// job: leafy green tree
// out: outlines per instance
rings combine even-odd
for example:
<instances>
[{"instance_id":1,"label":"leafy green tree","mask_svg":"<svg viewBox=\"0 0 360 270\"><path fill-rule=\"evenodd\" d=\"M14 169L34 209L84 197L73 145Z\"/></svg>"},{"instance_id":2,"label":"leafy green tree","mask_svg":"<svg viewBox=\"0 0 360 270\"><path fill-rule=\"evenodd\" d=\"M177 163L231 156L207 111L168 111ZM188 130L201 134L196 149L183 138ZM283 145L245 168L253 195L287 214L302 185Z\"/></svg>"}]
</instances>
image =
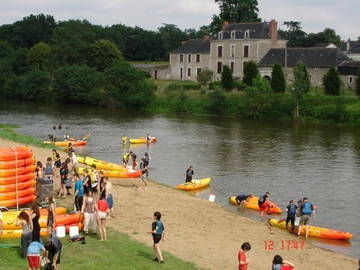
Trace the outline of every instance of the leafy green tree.
<instances>
[{"instance_id":1,"label":"leafy green tree","mask_svg":"<svg viewBox=\"0 0 360 270\"><path fill-rule=\"evenodd\" d=\"M279 64L275 64L273 67L272 71L271 82L271 88L274 93L285 93L286 87L286 81L282 68Z\"/></svg>"},{"instance_id":2,"label":"leafy green tree","mask_svg":"<svg viewBox=\"0 0 360 270\"><path fill-rule=\"evenodd\" d=\"M212 80L213 76L213 71L212 71L208 69L205 69L201 71L197 76L197 80L201 85L205 86L209 85L207 84Z\"/></svg>"},{"instance_id":3,"label":"leafy green tree","mask_svg":"<svg viewBox=\"0 0 360 270\"><path fill-rule=\"evenodd\" d=\"M356 93L359 97L360 95L360 69L359 67L357 71L356 86Z\"/></svg>"},{"instance_id":4,"label":"leafy green tree","mask_svg":"<svg viewBox=\"0 0 360 270\"><path fill-rule=\"evenodd\" d=\"M12 64L12 68L13 72L17 75L23 75L29 71L30 69L30 67L27 61L27 57L29 50L30 49L24 48L18 48L13 51L11 58Z\"/></svg>"},{"instance_id":5,"label":"leafy green tree","mask_svg":"<svg viewBox=\"0 0 360 270\"><path fill-rule=\"evenodd\" d=\"M334 67L331 67L328 72L324 75L323 80L323 85L325 90L325 94L327 95L331 95L336 96L340 95L341 80L340 80L338 72L336 71Z\"/></svg>"},{"instance_id":6,"label":"leafy green tree","mask_svg":"<svg viewBox=\"0 0 360 270\"><path fill-rule=\"evenodd\" d=\"M27 61L30 66L37 68L41 70L44 70L48 68L50 64L51 53L51 49L49 45L43 42L39 42L39 43L33 46L29 51L27 55Z\"/></svg>"},{"instance_id":7,"label":"leafy green tree","mask_svg":"<svg viewBox=\"0 0 360 270\"><path fill-rule=\"evenodd\" d=\"M301 62L299 62L294 68L293 72L294 76L294 79L293 88L291 92L293 98L296 104L296 106L294 112L294 120L298 122L300 115L300 102L303 98L307 90L307 80L304 66L306 66Z\"/></svg>"},{"instance_id":8,"label":"leafy green tree","mask_svg":"<svg viewBox=\"0 0 360 270\"><path fill-rule=\"evenodd\" d=\"M223 21L227 21L231 23L248 22L258 22L262 20L258 16L259 9L258 8L258 0L215 0L216 3L218 3L220 11L220 17Z\"/></svg>"},{"instance_id":9,"label":"leafy green tree","mask_svg":"<svg viewBox=\"0 0 360 270\"><path fill-rule=\"evenodd\" d=\"M165 52L165 57L168 57L169 53L180 46L182 41L184 41L188 40L188 38L187 34L177 27L176 25L172 24L163 24L158 30L161 40L164 52Z\"/></svg>"},{"instance_id":10,"label":"leafy green tree","mask_svg":"<svg viewBox=\"0 0 360 270\"><path fill-rule=\"evenodd\" d=\"M244 73L243 81L246 85L251 86L252 86L253 79L255 79L258 75L259 73L258 68L256 63L252 61L245 63L244 68L243 74Z\"/></svg>"},{"instance_id":11,"label":"leafy green tree","mask_svg":"<svg viewBox=\"0 0 360 270\"><path fill-rule=\"evenodd\" d=\"M221 115L225 114L227 105L226 98L226 97L223 91L218 89L213 91L208 94L209 98L209 102L208 109L209 113L215 114L217 115Z\"/></svg>"},{"instance_id":12,"label":"leafy green tree","mask_svg":"<svg viewBox=\"0 0 360 270\"><path fill-rule=\"evenodd\" d=\"M113 64L115 62L121 61L123 59L121 51L118 48L114 43L108 40L99 40L95 42L95 43L91 48L91 52L90 65L100 71L102 71Z\"/></svg>"},{"instance_id":13,"label":"leafy green tree","mask_svg":"<svg viewBox=\"0 0 360 270\"><path fill-rule=\"evenodd\" d=\"M223 70L221 76L221 81L222 85L225 90L230 90L234 88L234 83L232 74L230 68L226 65L224 65Z\"/></svg>"},{"instance_id":14,"label":"leafy green tree","mask_svg":"<svg viewBox=\"0 0 360 270\"><path fill-rule=\"evenodd\" d=\"M21 90L20 88L22 99L29 100L52 100L53 96L50 89L51 79L49 73L36 69L38 70L30 70L27 74L23 75L23 84Z\"/></svg>"},{"instance_id":15,"label":"leafy green tree","mask_svg":"<svg viewBox=\"0 0 360 270\"><path fill-rule=\"evenodd\" d=\"M336 34L335 30L329 28L325 28L324 31L317 33L312 33L308 34L306 39L303 45L309 47L314 46L318 44L323 44L332 43L338 46L340 46L341 41L341 37L340 36Z\"/></svg>"},{"instance_id":16,"label":"leafy green tree","mask_svg":"<svg viewBox=\"0 0 360 270\"><path fill-rule=\"evenodd\" d=\"M308 93L310 91L311 85L310 76L307 69L306 65L303 65L304 79L305 86L304 84L304 86L306 90L305 89L305 93Z\"/></svg>"},{"instance_id":17,"label":"leafy green tree","mask_svg":"<svg viewBox=\"0 0 360 270\"><path fill-rule=\"evenodd\" d=\"M280 36L284 39L288 40L287 45L287 46L291 47L295 47L304 46L305 41L306 37L307 34L303 31L301 26L301 22L293 21L288 21L284 22L284 24L286 26L286 30L280 29L279 32Z\"/></svg>"}]
</instances>

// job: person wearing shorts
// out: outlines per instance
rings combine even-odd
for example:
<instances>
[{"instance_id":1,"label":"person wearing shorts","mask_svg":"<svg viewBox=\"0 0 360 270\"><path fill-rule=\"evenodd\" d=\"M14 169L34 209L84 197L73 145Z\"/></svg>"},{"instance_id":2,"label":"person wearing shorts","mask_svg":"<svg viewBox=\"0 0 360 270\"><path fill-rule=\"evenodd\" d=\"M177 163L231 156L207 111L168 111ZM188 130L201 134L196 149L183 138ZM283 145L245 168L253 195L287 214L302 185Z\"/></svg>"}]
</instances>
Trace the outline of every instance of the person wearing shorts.
<instances>
[{"instance_id":1,"label":"person wearing shorts","mask_svg":"<svg viewBox=\"0 0 360 270\"><path fill-rule=\"evenodd\" d=\"M98 199L97 206L97 210L98 208L97 214L97 218L98 226L100 234L100 241L106 241L107 239L106 224L106 220L109 209L108 203L106 199L106 194L102 193L101 194L99 201Z\"/></svg>"},{"instance_id":2,"label":"person wearing shorts","mask_svg":"<svg viewBox=\"0 0 360 270\"><path fill-rule=\"evenodd\" d=\"M40 256L41 252L45 253L45 248L40 242L34 241L32 242L31 242L27 249L27 255L28 265L29 269L34 270L40 270L41 265L40 262Z\"/></svg>"},{"instance_id":3,"label":"person wearing shorts","mask_svg":"<svg viewBox=\"0 0 360 270\"><path fill-rule=\"evenodd\" d=\"M148 233L152 235L153 241L153 245L155 257L154 260L162 264L164 262L161 250L159 245L161 240L165 241L164 240L164 235L165 229L163 224L161 220L161 213L157 211L157 212L154 213L154 221L152 224L152 229L153 230Z\"/></svg>"},{"instance_id":4,"label":"person wearing shorts","mask_svg":"<svg viewBox=\"0 0 360 270\"><path fill-rule=\"evenodd\" d=\"M310 220L314 210L313 204L309 202L307 197L303 197L303 202L301 206L301 213L300 224L298 232L298 236L300 235L302 230L302 226L305 226L306 230L305 236L308 237L309 227Z\"/></svg>"}]
</instances>

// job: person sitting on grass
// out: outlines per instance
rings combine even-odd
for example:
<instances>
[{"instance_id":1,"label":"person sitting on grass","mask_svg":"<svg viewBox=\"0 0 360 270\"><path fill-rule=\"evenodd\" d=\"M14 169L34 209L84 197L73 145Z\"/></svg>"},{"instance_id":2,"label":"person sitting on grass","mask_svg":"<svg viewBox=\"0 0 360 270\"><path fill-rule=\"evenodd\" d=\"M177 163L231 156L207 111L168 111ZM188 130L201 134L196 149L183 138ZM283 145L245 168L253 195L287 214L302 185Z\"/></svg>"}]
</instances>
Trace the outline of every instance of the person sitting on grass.
<instances>
[{"instance_id":1,"label":"person sitting on grass","mask_svg":"<svg viewBox=\"0 0 360 270\"><path fill-rule=\"evenodd\" d=\"M154 260L162 264L164 262L161 250L159 245L161 240L165 241L164 240L164 235L165 229L163 224L161 220L161 213L157 211L155 212L154 213L154 221L152 224L152 231L148 232L148 233L152 235L153 241L153 245L155 257Z\"/></svg>"},{"instance_id":2,"label":"person sitting on grass","mask_svg":"<svg viewBox=\"0 0 360 270\"><path fill-rule=\"evenodd\" d=\"M295 266L290 262L283 260L283 258L279 255L275 255L273 259L272 266L272 270L290 270L294 269Z\"/></svg>"},{"instance_id":3,"label":"person sitting on grass","mask_svg":"<svg viewBox=\"0 0 360 270\"><path fill-rule=\"evenodd\" d=\"M38 241L34 241L32 242L31 242L27 249L27 253L28 267L29 270L40 270L41 266L40 259L41 251L43 252L43 256L45 256L45 249L43 245L39 242Z\"/></svg>"},{"instance_id":4,"label":"person sitting on grass","mask_svg":"<svg viewBox=\"0 0 360 270\"><path fill-rule=\"evenodd\" d=\"M47 254L47 261L50 265L52 270L56 270L59 268L60 260L62 249L62 245L61 241L57 238L55 231L53 234L52 232L51 238L45 243L45 247Z\"/></svg>"},{"instance_id":5,"label":"person sitting on grass","mask_svg":"<svg viewBox=\"0 0 360 270\"><path fill-rule=\"evenodd\" d=\"M246 253L250 251L251 249L251 245L249 244L251 243L245 242L241 245L241 251L239 251L238 255L239 265L238 269L241 270L247 270L249 262L246 257Z\"/></svg>"}]
</instances>

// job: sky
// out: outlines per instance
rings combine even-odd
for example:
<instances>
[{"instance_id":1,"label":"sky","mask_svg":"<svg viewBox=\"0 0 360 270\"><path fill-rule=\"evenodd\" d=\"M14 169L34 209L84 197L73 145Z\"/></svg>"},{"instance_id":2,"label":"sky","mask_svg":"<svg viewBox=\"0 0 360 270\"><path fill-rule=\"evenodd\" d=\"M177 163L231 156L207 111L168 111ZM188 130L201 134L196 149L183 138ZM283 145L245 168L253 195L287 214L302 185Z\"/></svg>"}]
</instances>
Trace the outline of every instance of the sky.
<instances>
[{"instance_id":1,"label":"sky","mask_svg":"<svg viewBox=\"0 0 360 270\"><path fill-rule=\"evenodd\" d=\"M194 28L209 24L212 15L219 12L214 0L115 0L0 0L0 24L11 23L31 14L45 13L53 15L56 20L79 19L86 19L95 24L108 25L121 23L130 26L138 26L150 30L155 30L163 23L177 24L181 29ZM360 0L258 0L261 18L268 21L274 18L280 23L291 20L302 22L303 28L306 32L318 32L327 27L332 28L344 39L357 39L360 35L359 18Z\"/></svg>"}]
</instances>

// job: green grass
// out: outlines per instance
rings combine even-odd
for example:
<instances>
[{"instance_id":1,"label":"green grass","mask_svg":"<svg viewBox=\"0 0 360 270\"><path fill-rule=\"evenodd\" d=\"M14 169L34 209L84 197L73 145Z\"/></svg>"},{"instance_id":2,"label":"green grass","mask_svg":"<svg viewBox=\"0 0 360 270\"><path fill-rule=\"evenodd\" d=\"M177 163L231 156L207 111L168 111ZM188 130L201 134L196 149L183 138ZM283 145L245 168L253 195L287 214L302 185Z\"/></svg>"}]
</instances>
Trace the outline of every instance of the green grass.
<instances>
[{"instance_id":1,"label":"green grass","mask_svg":"<svg viewBox=\"0 0 360 270\"><path fill-rule=\"evenodd\" d=\"M71 243L66 240L62 240L63 246L63 251L60 268L64 270L71 269L85 269L89 270L108 269L136 270L137 269L141 270L146 269L148 270L163 269L185 270L198 269L192 264L181 260L168 253L163 253L165 264L160 265L152 260L153 256L153 252L152 248L133 240L130 240L126 235L110 231L109 234L109 240L105 242L101 242L95 237L87 237L85 246L79 242ZM17 248L0 248L0 269L13 270L26 269L27 262L19 257ZM0 243L18 244L21 239L0 241ZM149 235L149 244L152 241Z\"/></svg>"},{"instance_id":2,"label":"green grass","mask_svg":"<svg viewBox=\"0 0 360 270\"><path fill-rule=\"evenodd\" d=\"M0 137L4 139L19 143L26 145L28 145L45 148L51 149L56 148L58 148L53 145L49 145L43 144L43 142L42 141L27 135L19 134L13 129L18 127L19 126L8 124L1 124L0 122Z\"/></svg>"}]
</instances>

